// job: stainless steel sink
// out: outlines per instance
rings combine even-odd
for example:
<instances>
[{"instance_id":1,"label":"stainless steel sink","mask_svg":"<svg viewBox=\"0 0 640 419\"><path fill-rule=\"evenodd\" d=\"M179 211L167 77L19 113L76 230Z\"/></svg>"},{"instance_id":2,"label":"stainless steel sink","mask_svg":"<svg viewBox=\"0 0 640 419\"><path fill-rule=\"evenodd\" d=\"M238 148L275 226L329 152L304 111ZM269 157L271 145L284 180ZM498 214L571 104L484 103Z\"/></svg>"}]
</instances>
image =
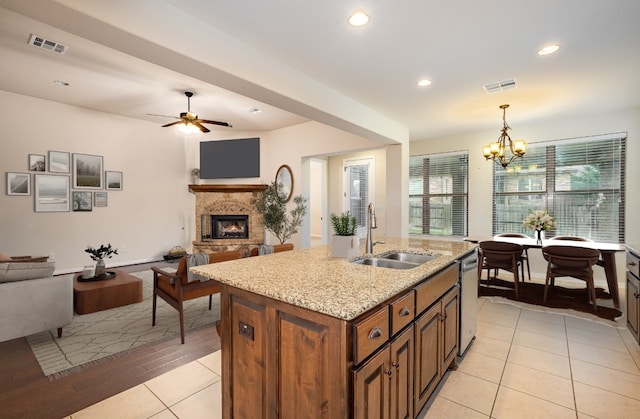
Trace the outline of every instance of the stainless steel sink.
<instances>
[{"instance_id":1,"label":"stainless steel sink","mask_svg":"<svg viewBox=\"0 0 640 419\"><path fill-rule=\"evenodd\" d=\"M359 259L352 262L352 263L365 265L377 267L381 267L395 269L410 269L415 268L419 264L390 259L373 257L374 258L369 258Z\"/></svg>"},{"instance_id":2,"label":"stainless steel sink","mask_svg":"<svg viewBox=\"0 0 640 419\"><path fill-rule=\"evenodd\" d=\"M420 264L425 263L434 259L439 256L435 255L417 254L399 252L395 252L384 255L380 255L379 257L384 259L393 260L412 263L416 264Z\"/></svg>"}]
</instances>

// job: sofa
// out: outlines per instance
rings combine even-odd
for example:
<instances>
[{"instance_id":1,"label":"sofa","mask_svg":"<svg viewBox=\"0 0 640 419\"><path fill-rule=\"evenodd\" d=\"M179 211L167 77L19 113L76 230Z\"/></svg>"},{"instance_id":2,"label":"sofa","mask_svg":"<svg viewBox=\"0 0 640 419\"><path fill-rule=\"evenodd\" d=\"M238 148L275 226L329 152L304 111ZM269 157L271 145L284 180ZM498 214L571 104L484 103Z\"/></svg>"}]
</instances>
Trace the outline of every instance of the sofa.
<instances>
[{"instance_id":1,"label":"sofa","mask_svg":"<svg viewBox=\"0 0 640 419\"><path fill-rule=\"evenodd\" d=\"M0 342L18 338L53 329L57 329L59 338L62 334L62 328L72 322L73 314L73 275L65 275L53 276L55 265L46 258L18 257L8 257L0 253L0 319Z\"/></svg>"}]
</instances>

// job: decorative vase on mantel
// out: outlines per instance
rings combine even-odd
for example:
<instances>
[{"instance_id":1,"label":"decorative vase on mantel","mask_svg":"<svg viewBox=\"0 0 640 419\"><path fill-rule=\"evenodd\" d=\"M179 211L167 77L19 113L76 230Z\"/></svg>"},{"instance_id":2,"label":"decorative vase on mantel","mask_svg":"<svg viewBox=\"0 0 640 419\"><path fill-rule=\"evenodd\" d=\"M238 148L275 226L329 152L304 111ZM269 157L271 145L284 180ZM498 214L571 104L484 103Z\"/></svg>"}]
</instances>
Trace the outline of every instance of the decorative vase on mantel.
<instances>
[{"instance_id":1,"label":"decorative vase on mantel","mask_svg":"<svg viewBox=\"0 0 640 419\"><path fill-rule=\"evenodd\" d=\"M95 270L95 276L104 276L106 273L106 267L105 263L103 259L99 259L96 263Z\"/></svg>"},{"instance_id":2,"label":"decorative vase on mantel","mask_svg":"<svg viewBox=\"0 0 640 419\"><path fill-rule=\"evenodd\" d=\"M542 241L544 237L544 230L540 229L536 229L538 230L535 230L536 236L536 242L538 246L542 246Z\"/></svg>"}]
</instances>

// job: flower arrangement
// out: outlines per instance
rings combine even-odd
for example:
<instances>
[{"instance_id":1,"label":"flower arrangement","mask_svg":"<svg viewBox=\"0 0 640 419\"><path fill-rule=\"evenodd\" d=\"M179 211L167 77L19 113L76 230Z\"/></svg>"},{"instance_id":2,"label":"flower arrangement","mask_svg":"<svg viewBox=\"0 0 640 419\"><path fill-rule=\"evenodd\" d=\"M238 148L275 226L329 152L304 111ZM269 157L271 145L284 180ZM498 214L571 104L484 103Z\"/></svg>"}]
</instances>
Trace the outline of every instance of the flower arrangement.
<instances>
[{"instance_id":1,"label":"flower arrangement","mask_svg":"<svg viewBox=\"0 0 640 419\"><path fill-rule=\"evenodd\" d=\"M530 214L523 220L523 224L525 228L532 229L537 231L548 230L556 225L554 218L549 215L546 210L530 210Z\"/></svg>"},{"instance_id":2,"label":"flower arrangement","mask_svg":"<svg viewBox=\"0 0 640 419\"><path fill-rule=\"evenodd\" d=\"M117 249L111 247L111 243L106 246L101 244L99 248L94 248L89 245L85 250L85 252L89 253L92 260L97 261L101 261L105 258L111 258L113 254L117 255Z\"/></svg>"}]
</instances>

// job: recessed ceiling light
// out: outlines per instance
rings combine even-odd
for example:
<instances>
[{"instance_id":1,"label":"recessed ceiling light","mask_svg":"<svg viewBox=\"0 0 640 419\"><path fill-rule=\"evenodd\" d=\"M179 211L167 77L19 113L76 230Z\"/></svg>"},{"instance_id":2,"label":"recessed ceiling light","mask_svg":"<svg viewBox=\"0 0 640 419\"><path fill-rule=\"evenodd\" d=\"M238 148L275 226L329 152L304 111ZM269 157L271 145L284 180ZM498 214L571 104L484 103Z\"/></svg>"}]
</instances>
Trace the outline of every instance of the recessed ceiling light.
<instances>
[{"instance_id":1,"label":"recessed ceiling light","mask_svg":"<svg viewBox=\"0 0 640 419\"><path fill-rule=\"evenodd\" d=\"M360 10L356 11L349 17L348 22L353 26L358 27L366 25L369 21L369 16L363 11Z\"/></svg>"},{"instance_id":2,"label":"recessed ceiling light","mask_svg":"<svg viewBox=\"0 0 640 419\"><path fill-rule=\"evenodd\" d=\"M538 55L547 55L556 52L559 48L559 46L557 45L548 45L538 51Z\"/></svg>"},{"instance_id":3,"label":"recessed ceiling light","mask_svg":"<svg viewBox=\"0 0 640 419\"><path fill-rule=\"evenodd\" d=\"M64 86L68 86L71 85L67 82L60 80L54 80L54 83L57 85Z\"/></svg>"},{"instance_id":4,"label":"recessed ceiling light","mask_svg":"<svg viewBox=\"0 0 640 419\"><path fill-rule=\"evenodd\" d=\"M425 79L421 79L423 80L418 81L417 85L420 87L424 87L428 86L432 83L431 80Z\"/></svg>"}]
</instances>

